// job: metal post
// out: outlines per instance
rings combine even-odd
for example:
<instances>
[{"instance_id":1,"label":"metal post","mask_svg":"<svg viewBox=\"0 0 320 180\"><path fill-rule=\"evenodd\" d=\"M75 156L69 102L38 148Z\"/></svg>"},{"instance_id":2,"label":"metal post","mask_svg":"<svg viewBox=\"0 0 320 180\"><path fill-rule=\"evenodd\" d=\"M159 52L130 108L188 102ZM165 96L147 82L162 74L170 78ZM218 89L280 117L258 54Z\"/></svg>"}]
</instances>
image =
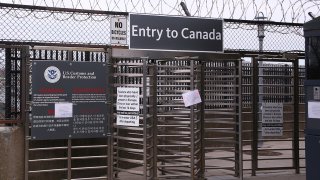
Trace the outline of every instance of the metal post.
<instances>
[{"instance_id":1,"label":"metal post","mask_svg":"<svg viewBox=\"0 0 320 180\"><path fill-rule=\"evenodd\" d=\"M186 15L187 16L191 16L191 15L185 3L183 2L180 3L180 4L182 8Z\"/></svg>"},{"instance_id":2,"label":"metal post","mask_svg":"<svg viewBox=\"0 0 320 180\"><path fill-rule=\"evenodd\" d=\"M90 52L89 51L85 51L85 61L89 62L90 60Z\"/></svg>"},{"instance_id":3,"label":"metal post","mask_svg":"<svg viewBox=\"0 0 320 180\"><path fill-rule=\"evenodd\" d=\"M239 75L238 81L238 85L239 85L238 89L238 93L237 93L239 97L238 98L238 108L239 118L238 116L239 122L239 164L240 162L239 167L240 175L239 173L240 179L241 180L243 180L243 152L242 135L242 61L243 60L239 59L238 64L239 69L238 70L238 77Z\"/></svg>"},{"instance_id":4,"label":"metal post","mask_svg":"<svg viewBox=\"0 0 320 180\"><path fill-rule=\"evenodd\" d=\"M148 169L147 162L148 158L147 153L147 142L148 138L147 129L148 131L147 124L147 112L148 114L147 107L148 109L147 104L147 63L148 59L149 58L145 57L143 59L142 57L143 65L143 87L142 91L143 95L143 153L144 151L143 160L143 173L144 179L146 179L147 180L148 176Z\"/></svg>"},{"instance_id":5,"label":"metal post","mask_svg":"<svg viewBox=\"0 0 320 180\"><path fill-rule=\"evenodd\" d=\"M112 53L111 49L108 49L106 56L108 55L109 57L109 63L107 64L107 68L109 68L109 90L110 88L109 95L109 113L108 119L109 121L108 125L109 133L107 138L108 144L108 165L107 176L109 180L113 179L113 163L114 159L113 155L114 155L113 147L114 143L113 134L113 124L114 116L113 112L114 96L113 98L114 90L114 78L113 73L114 75L113 65L114 61L112 59Z\"/></svg>"},{"instance_id":6,"label":"metal post","mask_svg":"<svg viewBox=\"0 0 320 180\"><path fill-rule=\"evenodd\" d=\"M20 75L21 71L18 71L18 61L19 59L18 54L18 50L19 49L15 48L14 59L14 69L12 73L14 73L14 102L14 118L16 119L18 116L18 99L20 99L20 97L18 95L18 91L22 90L20 89L18 89L18 73L20 77L21 73ZM19 103L21 103L20 101ZM21 60L20 61L21 63Z\"/></svg>"},{"instance_id":7,"label":"metal post","mask_svg":"<svg viewBox=\"0 0 320 180\"><path fill-rule=\"evenodd\" d=\"M261 68L263 65L262 57L263 47L263 40L265 36L264 31L265 33L264 24L258 24L258 29L259 47L259 75L258 73L259 79L259 102L258 106L261 107L263 102L263 68ZM258 143L258 147L260 147L263 145L262 136L262 131L261 133L262 126L263 125L259 124L259 129L258 136L259 140ZM259 20L263 20L266 19L266 18L262 12L259 12L255 19ZM261 121L262 119L261 114L259 114L259 116L258 120Z\"/></svg>"},{"instance_id":8,"label":"metal post","mask_svg":"<svg viewBox=\"0 0 320 180\"><path fill-rule=\"evenodd\" d=\"M242 137L242 91L242 85L241 87L242 81L242 75L241 77L242 71L242 64L241 59L235 61L235 72L237 77L236 80L236 87L235 94L239 95L236 98L236 108L235 110L237 115L236 118L237 123L236 124L236 140L238 141L237 144L235 156L236 160L236 176L237 176L242 180L243 178L243 164Z\"/></svg>"},{"instance_id":9,"label":"metal post","mask_svg":"<svg viewBox=\"0 0 320 180\"><path fill-rule=\"evenodd\" d=\"M152 131L153 135L153 167L153 178L157 178L157 154L158 136L158 131L157 126L158 122L157 115L157 68L155 60L153 63L152 70L153 74L152 75L152 81L150 82L152 86L152 103L153 107L152 111L153 119L153 127Z\"/></svg>"},{"instance_id":10,"label":"metal post","mask_svg":"<svg viewBox=\"0 0 320 180\"><path fill-rule=\"evenodd\" d=\"M251 155L252 165L252 176L256 176L256 171L258 166L257 162L258 150L258 124L259 115L258 113L259 109L258 104L258 80L258 63L256 59L253 59L252 63L253 65L253 77L252 98L253 96L252 103L253 118L252 133L252 151Z\"/></svg>"},{"instance_id":11,"label":"metal post","mask_svg":"<svg viewBox=\"0 0 320 180\"><path fill-rule=\"evenodd\" d=\"M294 163L295 171L298 175L300 173L299 150L299 127L299 64L298 59L295 59L293 63L294 69L294 124L293 139L294 139L293 143L293 147Z\"/></svg>"},{"instance_id":12,"label":"metal post","mask_svg":"<svg viewBox=\"0 0 320 180\"><path fill-rule=\"evenodd\" d=\"M191 138L190 136L191 142L191 150L190 154L191 166L191 179L193 179L195 178L195 174L194 167L195 167L194 160L194 151L195 153L194 146L194 106L196 105L191 105L190 108L190 131ZM194 90L194 60L190 60L190 90Z\"/></svg>"},{"instance_id":13,"label":"metal post","mask_svg":"<svg viewBox=\"0 0 320 180\"><path fill-rule=\"evenodd\" d=\"M7 119L11 119L11 108L12 104L11 99L12 95L11 94L11 86L12 82L11 75L12 77L11 70L12 66L11 53L12 48L6 48L5 51L5 118Z\"/></svg>"},{"instance_id":14,"label":"metal post","mask_svg":"<svg viewBox=\"0 0 320 180\"><path fill-rule=\"evenodd\" d=\"M30 86L29 81L29 77L30 71L29 73L30 61L29 51L30 53L29 47L26 47L22 49L22 54L21 69L22 73L21 88L22 95L21 96L21 120L23 121L25 138L24 141L24 152L25 150L24 158L25 162L24 173L24 180L28 180L28 176L29 166L28 161L29 163L29 115L29 111L30 107L28 107L27 102L30 101L29 96L29 92Z\"/></svg>"},{"instance_id":15,"label":"metal post","mask_svg":"<svg viewBox=\"0 0 320 180\"><path fill-rule=\"evenodd\" d=\"M73 56L73 51L67 51L67 60L70 61L74 61Z\"/></svg>"},{"instance_id":16,"label":"metal post","mask_svg":"<svg viewBox=\"0 0 320 180\"><path fill-rule=\"evenodd\" d=\"M71 171L72 165L71 163L72 159L72 151L71 147L72 149L71 139L68 139L67 142L67 148L68 146L67 153L68 157L67 158L67 176L68 180L71 180L72 176L72 169Z\"/></svg>"},{"instance_id":17,"label":"metal post","mask_svg":"<svg viewBox=\"0 0 320 180\"><path fill-rule=\"evenodd\" d=\"M201 139L201 157L200 161L201 159L200 165L201 163L200 171L200 175L201 179L204 179L205 175L205 144L204 146L205 141L204 136L205 138L205 128L204 130L205 122L204 123L205 116L205 110L204 112L205 106L205 90L204 92L205 86L204 87L205 81L205 68L207 63L206 62L201 60L201 73L200 90L200 94L202 99L201 108L201 118L200 123Z\"/></svg>"}]
</instances>

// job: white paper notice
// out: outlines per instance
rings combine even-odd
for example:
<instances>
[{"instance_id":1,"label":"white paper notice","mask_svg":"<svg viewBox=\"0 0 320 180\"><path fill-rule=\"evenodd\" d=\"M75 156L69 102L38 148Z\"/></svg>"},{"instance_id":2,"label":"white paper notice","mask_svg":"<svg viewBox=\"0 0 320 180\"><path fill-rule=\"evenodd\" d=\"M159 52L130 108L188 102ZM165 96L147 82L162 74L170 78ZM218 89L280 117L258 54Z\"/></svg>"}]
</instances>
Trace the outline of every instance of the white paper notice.
<instances>
[{"instance_id":1,"label":"white paper notice","mask_svg":"<svg viewBox=\"0 0 320 180\"><path fill-rule=\"evenodd\" d=\"M198 90L196 89L197 90L190 91L182 94L183 99L185 106L186 107L196 104L201 103L202 101Z\"/></svg>"},{"instance_id":2,"label":"white paper notice","mask_svg":"<svg viewBox=\"0 0 320 180\"><path fill-rule=\"evenodd\" d=\"M139 126L139 116L131 115L117 115L117 125L128 126Z\"/></svg>"},{"instance_id":3,"label":"white paper notice","mask_svg":"<svg viewBox=\"0 0 320 180\"><path fill-rule=\"evenodd\" d=\"M128 88L118 87L117 90L117 111L139 111L139 88Z\"/></svg>"},{"instance_id":4,"label":"white paper notice","mask_svg":"<svg viewBox=\"0 0 320 180\"><path fill-rule=\"evenodd\" d=\"M308 118L313 118L320 119L320 102L308 102Z\"/></svg>"},{"instance_id":5,"label":"white paper notice","mask_svg":"<svg viewBox=\"0 0 320 180\"><path fill-rule=\"evenodd\" d=\"M262 103L262 123L283 123L283 103Z\"/></svg>"},{"instance_id":6,"label":"white paper notice","mask_svg":"<svg viewBox=\"0 0 320 180\"><path fill-rule=\"evenodd\" d=\"M73 115L73 104L71 103L56 103L55 106L55 116L53 117L58 118L65 118L72 117Z\"/></svg>"}]
</instances>

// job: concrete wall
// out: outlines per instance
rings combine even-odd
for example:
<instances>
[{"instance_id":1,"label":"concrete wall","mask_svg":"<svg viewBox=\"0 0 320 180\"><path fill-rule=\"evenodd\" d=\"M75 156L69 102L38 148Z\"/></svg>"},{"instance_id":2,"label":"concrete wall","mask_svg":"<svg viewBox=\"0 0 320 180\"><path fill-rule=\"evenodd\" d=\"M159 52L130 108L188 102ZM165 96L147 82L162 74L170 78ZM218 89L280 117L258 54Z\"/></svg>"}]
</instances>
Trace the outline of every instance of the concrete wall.
<instances>
[{"instance_id":1,"label":"concrete wall","mask_svg":"<svg viewBox=\"0 0 320 180\"><path fill-rule=\"evenodd\" d=\"M0 125L0 180L23 180L24 178L24 131L22 127L16 127L18 126L10 127L1 127Z\"/></svg>"}]
</instances>

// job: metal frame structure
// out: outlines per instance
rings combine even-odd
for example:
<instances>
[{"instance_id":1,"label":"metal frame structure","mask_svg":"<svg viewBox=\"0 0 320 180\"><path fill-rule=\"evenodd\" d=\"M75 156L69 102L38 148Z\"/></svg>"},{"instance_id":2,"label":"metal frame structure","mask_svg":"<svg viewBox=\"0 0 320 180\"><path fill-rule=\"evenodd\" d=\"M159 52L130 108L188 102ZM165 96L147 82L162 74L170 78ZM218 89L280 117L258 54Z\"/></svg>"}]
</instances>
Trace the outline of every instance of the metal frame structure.
<instances>
[{"instance_id":1,"label":"metal frame structure","mask_svg":"<svg viewBox=\"0 0 320 180\"><path fill-rule=\"evenodd\" d=\"M157 179L178 178L197 179L217 175L222 171L231 176L237 176L241 178L246 171L250 170L252 175L258 175L259 171L292 169L298 174L303 166L303 157L299 157L299 153L305 150L298 145L303 141L303 121L298 117L302 115L300 98L303 94L299 85L301 71L299 71L297 57L287 58L272 58L254 59L251 67L242 66L241 56L237 54L214 54L204 53L135 51L122 49L55 47L3 46L4 48L15 49L21 60L21 83L10 88L18 88L21 93L18 97L21 103L18 121L24 124L25 132L25 179L34 179L40 176L56 179L120 179L128 177L136 177L142 179ZM109 66L111 88L109 102L110 121L111 132L107 138L93 139L36 141L30 139L29 117L32 112L31 106L32 100L30 95L32 84L30 77L32 60L47 60L45 59L82 61L107 62ZM288 107L284 114L287 118L285 122L288 139L278 138L268 139L273 142L291 141L292 147L278 148L258 148L258 122L256 120L260 113L257 102L258 96L271 96L288 97L285 103ZM140 87L140 127L135 127L116 126L116 112L115 107L116 87ZM288 74L276 74L277 68L273 68L274 74L263 74L264 78L285 79L282 92L270 91L264 91L265 94L258 94L258 86L278 88L265 79L264 84L259 84L257 75L259 68L265 69L273 67L259 67L257 61L289 62L294 66L285 66L278 68L287 70L280 72ZM181 94L194 89L198 89L204 103L187 107L183 105ZM292 165L274 168L257 166L265 161L274 160L284 162L291 161ZM277 157L278 151L291 151L291 157ZM276 154L268 157L260 157L266 150ZM251 105L247 103L249 97L253 97Z\"/></svg>"},{"instance_id":2,"label":"metal frame structure","mask_svg":"<svg viewBox=\"0 0 320 180\"><path fill-rule=\"evenodd\" d=\"M305 166L299 164L304 157L300 157L299 153L305 150L298 144L304 140L301 134L303 131L301 127L304 123L299 117L304 113L300 111L301 105L299 98L301 95L299 92L299 70L298 59L297 57L285 58L276 58L258 57L257 59L253 59L251 76L246 73L246 77L250 77L252 81L248 81L243 84L245 88L252 87L252 104L247 106L246 108L252 109L244 113L246 118L251 114L252 120L243 120L243 126L246 127L253 125L251 130L246 129L242 132L245 133L244 144L248 145L249 142L251 145L244 148L244 154L250 154L250 157L244 159L247 168L249 163L252 167L244 170L251 170L251 174L254 176L260 171L292 169L297 173L300 173L300 169ZM283 137L262 137L261 134L261 112L261 104L257 103L260 97L264 102L278 102L283 103L283 127ZM272 67L259 64L259 62L273 62L291 64L290 66L286 65L282 65L277 67ZM277 166L273 165L270 166L270 163L276 161L281 165ZM268 145L268 143L278 143L277 147ZM258 76L259 69L264 73ZM259 87L263 88L263 92L259 92ZM277 83L274 81L280 81L284 83ZM283 154L291 154L291 156L286 156ZM259 78L263 78L263 81L259 81ZM249 132L251 135L247 136Z\"/></svg>"}]
</instances>

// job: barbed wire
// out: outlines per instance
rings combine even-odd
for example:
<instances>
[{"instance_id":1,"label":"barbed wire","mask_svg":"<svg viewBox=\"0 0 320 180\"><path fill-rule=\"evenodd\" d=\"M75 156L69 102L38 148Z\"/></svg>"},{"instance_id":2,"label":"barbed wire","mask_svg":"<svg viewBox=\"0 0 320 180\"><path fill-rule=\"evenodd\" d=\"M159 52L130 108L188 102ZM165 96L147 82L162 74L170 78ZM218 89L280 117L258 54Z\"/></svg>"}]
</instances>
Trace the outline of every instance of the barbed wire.
<instances>
[{"instance_id":1,"label":"barbed wire","mask_svg":"<svg viewBox=\"0 0 320 180\"><path fill-rule=\"evenodd\" d=\"M312 18L307 14L310 12L315 16L320 16L320 0L237 0L22 0L0 0L0 2L5 3L21 4L38 6L57 7L79 9L101 10L108 11L133 12L136 13L161 14L178 15L185 15L180 5L181 2L184 2L188 8L192 16L202 17L219 18L239 19L246 20L254 20L258 13L262 13L266 18L266 20L281 22L289 22L302 23L310 20Z\"/></svg>"}]
</instances>

